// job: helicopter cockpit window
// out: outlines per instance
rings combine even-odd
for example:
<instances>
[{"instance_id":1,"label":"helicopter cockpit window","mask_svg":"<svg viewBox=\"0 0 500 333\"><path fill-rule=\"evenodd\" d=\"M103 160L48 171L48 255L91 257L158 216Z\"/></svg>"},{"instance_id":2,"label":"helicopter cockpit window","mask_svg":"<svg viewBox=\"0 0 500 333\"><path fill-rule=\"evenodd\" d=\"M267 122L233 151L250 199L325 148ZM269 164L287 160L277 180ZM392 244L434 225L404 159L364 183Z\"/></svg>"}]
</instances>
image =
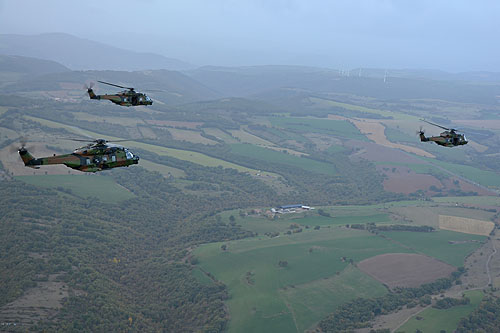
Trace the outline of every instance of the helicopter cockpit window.
<instances>
[{"instance_id":1,"label":"helicopter cockpit window","mask_svg":"<svg viewBox=\"0 0 500 333\"><path fill-rule=\"evenodd\" d=\"M128 102L128 98L127 97L123 97L123 101L126 102Z\"/></svg>"},{"instance_id":2,"label":"helicopter cockpit window","mask_svg":"<svg viewBox=\"0 0 500 333\"><path fill-rule=\"evenodd\" d=\"M151 99L147 96L145 96L146 101L151 101Z\"/></svg>"},{"instance_id":3,"label":"helicopter cockpit window","mask_svg":"<svg viewBox=\"0 0 500 333\"><path fill-rule=\"evenodd\" d=\"M133 154L129 151L127 150L125 151L126 153L126 159L131 159L133 158Z\"/></svg>"},{"instance_id":4,"label":"helicopter cockpit window","mask_svg":"<svg viewBox=\"0 0 500 333\"><path fill-rule=\"evenodd\" d=\"M104 161L102 162L107 162L108 159L107 156L103 156L102 160Z\"/></svg>"},{"instance_id":5,"label":"helicopter cockpit window","mask_svg":"<svg viewBox=\"0 0 500 333\"><path fill-rule=\"evenodd\" d=\"M113 155L111 157L112 162L116 162L116 157L117 156Z\"/></svg>"},{"instance_id":6,"label":"helicopter cockpit window","mask_svg":"<svg viewBox=\"0 0 500 333\"><path fill-rule=\"evenodd\" d=\"M89 160L87 157L86 162L86 164L89 165L91 164L90 158Z\"/></svg>"}]
</instances>

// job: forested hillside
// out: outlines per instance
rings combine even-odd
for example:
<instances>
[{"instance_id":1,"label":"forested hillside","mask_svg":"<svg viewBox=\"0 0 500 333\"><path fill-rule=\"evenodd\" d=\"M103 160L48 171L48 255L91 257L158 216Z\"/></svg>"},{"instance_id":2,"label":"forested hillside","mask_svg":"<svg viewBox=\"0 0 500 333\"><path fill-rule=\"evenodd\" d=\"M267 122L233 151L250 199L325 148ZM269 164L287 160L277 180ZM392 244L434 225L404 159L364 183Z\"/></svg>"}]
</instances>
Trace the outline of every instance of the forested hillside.
<instances>
[{"instance_id":1,"label":"forested hillside","mask_svg":"<svg viewBox=\"0 0 500 333\"><path fill-rule=\"evenodd\" d=\"M14 66L0 68L0 240L0 323L9 329L44 331L179 331L267 331L277 332L349 329L379 325L378 319L408 309L407 319L434 302L441 292L453 300L470 288L479 292L473 301L438 310L453 318L453 329L471 326L494 301L497 268L485 269L496 242L500 185L498 163L500 135L498 124L498 85L407 77L389 78L385 84L379 77L346 77L333 70L305 67L271 66L235 68L208 67L187 71L69 71L56 64L19 57ZM67 153L98 138L121 144L140 157L139 165L87 174L59 165L32 169L24 166L17 152L25 137L27 149L36 157ZM121 107L104 100L90 100L83 85L100 80L133 87L154 99L152 107ZM418 140L415 131L422 125L430 136L441 130L420 121L420 117L465 131L470 141L465 147L446 148ZM115 93L114 87L95 86L96 93ZM392 318L379 328L397 328L401 323ZM489 296L479 307L483 292ZM347 319L342 327L335 318Z\"/></svg>"}]
</instances>

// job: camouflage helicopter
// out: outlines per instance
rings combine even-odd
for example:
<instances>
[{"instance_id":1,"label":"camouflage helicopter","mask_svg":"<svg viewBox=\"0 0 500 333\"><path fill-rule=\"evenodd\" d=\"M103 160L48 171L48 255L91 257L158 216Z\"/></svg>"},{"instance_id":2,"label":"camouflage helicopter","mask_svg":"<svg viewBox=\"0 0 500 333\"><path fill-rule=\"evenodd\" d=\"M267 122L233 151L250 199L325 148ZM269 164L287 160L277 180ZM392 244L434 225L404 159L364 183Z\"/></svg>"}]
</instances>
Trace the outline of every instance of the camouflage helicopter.
<instances>
[{"instance_id":1,"label":"camouflage helicopter","mask_svg":"<svg viewBox=\"0 0 500 333\"><path fill-rule=\"evenodd\" d=\"M120 88L126 89L126 90L113 94L96 95L93 90L93 83L90 83L90 85L85 87L90 98L100 100L100 99L109 100L117 105L126 106L151 105L154 103L147 95L143 93L137 92L131 87L126 87L115 84L102 81L97 82Z\"/></svg>"},{"instance_id":2,"label":"camouflage helicopter","mask_svg":"<svg viewBox=\"0 0 500 333\"><path fill-rule=\"evenodd\" d=\"M437 124L421 119L421 120L430 124L446 130L438 136L425 137L424 132L421 126L417 134L419 134L421 142L425 142L432 141L439 145L447 147L451 147L463 145L467 144L468 142L464 134L460 134L456 132L458 130L451 128L447 128Z\"/></svg>"},{"instance_id":3,"label":"camouflage helicopter","mask_svg":"<svg viewBox=\"0 0 500 333\"><path fill-rule=\"evenodd\" d=\"M25 166L38 169L42 165L46 165L63 164L70 168L85 172L95 172L118 167L131 166L129 165L138 164L139 156L135 155L126 148L119 145L109 143L104 139L96 139L85 146L75 150L71 154L55 155L48 157L36 158L31 155L26 148L24 142L18 150L19 154L25 165ZM69 139L73 141L82 141L87 142L90 140ZM127 141L128 140L120 140L116 142Z\"/></svg>"}]
</instances>

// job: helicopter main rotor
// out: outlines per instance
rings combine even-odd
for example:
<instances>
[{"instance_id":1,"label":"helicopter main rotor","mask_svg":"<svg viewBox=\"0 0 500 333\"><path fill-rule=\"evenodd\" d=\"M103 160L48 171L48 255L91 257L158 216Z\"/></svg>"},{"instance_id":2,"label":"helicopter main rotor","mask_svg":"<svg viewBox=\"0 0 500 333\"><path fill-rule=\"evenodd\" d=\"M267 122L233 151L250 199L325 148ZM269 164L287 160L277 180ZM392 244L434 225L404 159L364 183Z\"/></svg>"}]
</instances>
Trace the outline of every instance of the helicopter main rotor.
<instances>
[{"instance_id":1,"label":"helicopter main rotor","mask_svg":"<svg viewBox=\"0 0 500 333\"><path fill-rule=\"evenodd\" d=\"M101 138L95 139L81 139L67 138L63 138L61 139L73 141L80 142L94 143L96 147L97 146L104 146L109 142L120 142L131 141L131 139L110 140L109 141L105 139Z\"/></svg>"},{"instance_id":2,"label":"helicopter main rotor","mask_svg":"<svg viewBox=\"0 0 500 333\"><path fill-rule=\"evenodd\" d=\"M97 82L98 82L112 86L114 86L120 88L127 89L133 91L134 91L134 88L132 87L127 87L111 83L110 83L103 81L97 80Z\"/></svg>"},{"instance_id":3,"label":"helicopter main rotor","mask_svg":"<svg viewBox=\"0 0 500 333\"><path fill-rule=\"evenodd\" d=\"M434 126L438 127L451 132L451 133L455 133L457 130L458 129L448 128L447 128L443 126L439 125L435 123L433 123L424 119L421 119L421 121L423 121Z\"/></svg>"}]
</instances>

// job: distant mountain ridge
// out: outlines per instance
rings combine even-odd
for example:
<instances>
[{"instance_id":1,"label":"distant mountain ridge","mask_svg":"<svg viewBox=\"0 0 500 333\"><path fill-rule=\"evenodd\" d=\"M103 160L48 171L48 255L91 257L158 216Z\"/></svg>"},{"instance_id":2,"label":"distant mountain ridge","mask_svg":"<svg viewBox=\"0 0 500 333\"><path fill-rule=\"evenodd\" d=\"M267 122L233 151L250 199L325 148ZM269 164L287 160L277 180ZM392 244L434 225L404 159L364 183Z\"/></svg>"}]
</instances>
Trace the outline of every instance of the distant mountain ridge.
<instances>
[{"instance_id":1,"label":"distant mountain ridge","mask_svg":"<svg viewBox=\"0 0 500 333\"><path fill-rule=\"evenodd\" d=\"M377 78L383 78L383 76L416 79L422 79L445 80L453 81L490 82L500 82L500 72L475 71L452 73L440 70L430 69L393 69L363 68L356 68L349 71L349 76L357 76ZM345 71L343 75L347 75Z\"/></svg>"},{"instance_id":2,"label":"distant mountain ridge","mask_svg":"<svg viewBox=\"0 0 500 333\"><path fill-rule=\"evenodd\" d=\"M22 56L12 55L4 55L0 54L0 72L5 72L36 75L41 75L51 73L55 73L66 72L70 71L70 69L61 64L54 61Z\"/></svg>"},{"instance_id":3,"label":"distant mountain ridge","mask_svg":"<svg viewBox=\"0 0 500 333\"><path fill-rule=\"evenodd\" d=\"M153 69L184 70L196 67L188 63L177 59L165 57L161 55L150 53L135 52L63 33L47 33L38 35L26 35L0 34L0 54L32 57L55 61L73 70L124 70L129 71ZM140 52L140 42L135 43L125 36L124 41L131 47L137 46Z\"/></svg>"},{"instance_id":4,"label":"distant mountain ridge","mask_svg":"<svg viewBox=\"0 0 500 333\"><path fill-rule=\"evenodd\" d=\"M185 72L200 83L228 97L249 97L286 104L292 97L305 96L312 91L316 94L321 93L349 94L382 99L415 99L426 98L465 102L492 104L498 104L499 81L486 83L479 80L440 79L425 77L415 74L409 78L411 71L400 70L399 75L392 75L396 70L387 72L387 80L383 80L386 71L382 69L373 69L371 73L366 72L359 77L359 71L352 70L349 74L336 70L321 68L293 66L260 66L238 67L220 67L206 66Z\"/></svg>"}]
</instances>

